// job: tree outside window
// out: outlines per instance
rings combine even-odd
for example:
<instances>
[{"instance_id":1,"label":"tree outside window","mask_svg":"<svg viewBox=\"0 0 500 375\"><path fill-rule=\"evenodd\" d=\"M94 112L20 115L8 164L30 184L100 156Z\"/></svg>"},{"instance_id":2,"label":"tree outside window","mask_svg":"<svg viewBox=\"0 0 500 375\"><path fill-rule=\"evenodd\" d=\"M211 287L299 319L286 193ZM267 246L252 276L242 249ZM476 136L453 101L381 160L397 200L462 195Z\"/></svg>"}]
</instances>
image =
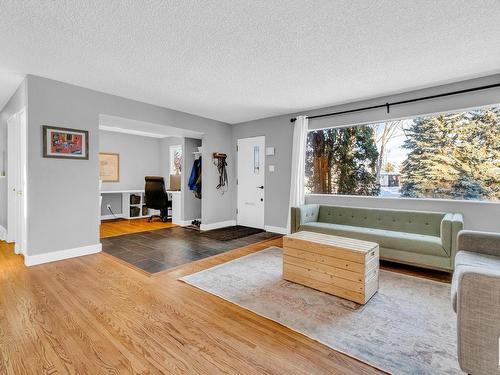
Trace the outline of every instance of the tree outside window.
<instances>
[{"instance_id":1,"label":"tree outside window","mask_svg":"<svg viewBox=\"0 0 500 375\"><path fill-rule=\"evenodd\" d=\"M500 107L488 107L461 112L420 117L409 119L311 131L308 135L306 153L306 192L313 193L393 197L432 198L499 201L500 197Z\"/></svg>"}]
</instances>

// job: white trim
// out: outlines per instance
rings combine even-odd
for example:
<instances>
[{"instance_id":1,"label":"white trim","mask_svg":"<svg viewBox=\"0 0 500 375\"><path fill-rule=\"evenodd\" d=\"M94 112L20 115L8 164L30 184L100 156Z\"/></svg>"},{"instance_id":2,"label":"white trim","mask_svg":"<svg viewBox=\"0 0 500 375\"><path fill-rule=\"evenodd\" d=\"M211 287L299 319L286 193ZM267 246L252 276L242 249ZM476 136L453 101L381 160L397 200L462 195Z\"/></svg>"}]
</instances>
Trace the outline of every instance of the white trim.
<instances>
[{"instance_id":1,"label":"white trim","mask_svg":"<svg viewBox=\"0 0 500 375\"><path fill-rule=\"evenodd\" d=\"M271 232L281 234L288 234L288 231L286 227L268 226L266 224L265 229L267 232Z\"/></svg>"},{"instance_id":2,"label":"white trim","mask_svg":"<svg viewBox=\"0 0 500 375\"><path fill-rule=\"evenodd\" d=\"M190 220L184 220L176 221L172 221L173 224L180 226L187 226L191 225L193 220L201 220L199 219L192 219Z\"/></svg>"},{"instance_id":3,"label":"white trim","mask_svg":"<svg viewBox=\"0 0 500 375\"><path fill-rule=\"evenodd\" d=\"M62 260L87 255L94 254L102 251L102 243L70 249L56 251L35 255L25 255L24 261L26 266L32 266L40 264Z\"/></svg>"},{"instance_id":4,"label":"white trim","mask_svg":"<svg viewBox=\"0 0 500 375\"><path fill-rule=\"evenodd\" d=\"M414 202L423 202L423 201L439 203L440 202L455 203L478 204L495 204L500 205L500 201L486 200L474 200L458 199L424 198L395 197L368 196L360 195L327 194L313 193L308 193L305 197L328 197L349 198L354 198L358 199L360 198L374 200L387 201Z\"/></svg>"},{"instance_id":5,"label":"white trim","mask_svg":"<svg viewBox=\"0 0 500 375\"><path fill-rule=\"evenodd\" d=\"M212 230L225 227L234 226L236 225L236 220L230 220L226 221L207 224L202 224L201 223L200 230L205 231Z\"/></svg>"},{"instance_id":6,"label":"white trim","mask_svg":"<svg viewBox=\"0 0 500 375\"><path fill-rule=\"evenodd\" d=\"M111 215L102 215L100 218L100 220L104 220L119 219L124 218L124 214L120 213L119 214Z\"/></svg>"},{"instance_id":7,"label":"white trim","mask_svg":"<svg viewBox=\"0 0 500 375\"><path fill-rule=\"evenodd\" d=\"M7 236L7 230L2 226L0 226L0 241L5 241Z\"/></svg>"}]
</instances>

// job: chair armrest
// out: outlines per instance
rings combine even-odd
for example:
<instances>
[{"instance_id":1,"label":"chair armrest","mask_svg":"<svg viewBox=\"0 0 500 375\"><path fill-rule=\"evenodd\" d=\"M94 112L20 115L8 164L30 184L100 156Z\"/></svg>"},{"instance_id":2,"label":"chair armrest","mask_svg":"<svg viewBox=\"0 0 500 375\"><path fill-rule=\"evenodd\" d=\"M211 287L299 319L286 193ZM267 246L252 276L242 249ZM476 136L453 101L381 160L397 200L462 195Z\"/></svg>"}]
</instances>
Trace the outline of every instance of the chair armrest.
<instances>
[{"instance_id":1,"label":"chair armrest","mask_svg":"<svg viewBox=\"0 0 500 375\"><path fill-rule=\"evenodd\" d=\"M291 208L291 233L299 231L299 227L304 224L308 222L313 222L318 221L319 211L319 204L306 204L308 205L303 205Z\"/></svg>"},{"instance_id":2,"label":"chair armrest","mask_svg":"<svg viewBox=\"0 0 500 375\"><path fill-rule=\"evenodd\" d=\"M452 230L452 226L454 214L452 213L447 213L443 218L441 222L440 229L440 233L441 243L443 247L450 256L452 253L452 237L453 239Z\"/></svg>"},{"instance_id":3,"label":"chair armrest","mask_svg":"<svg viewBox=\"0 0 500 375\"><path fill-rule=\"evenodd\" d=\"M467 251L480 253L488 255L500 256L500 233L484 232L463 230L458 233L458 251Z\"/></svg>"},{"instance_id":4,"label":"chair armrest","mask_svg":"<svg viewBox=\"0 0 500 375\"><path fill-rule=\"evenodd\" d=\"M478 374L497 373L499 364L499 352L500 322L498 318L500 314L500 270L494 270L477 267L461 266L458 277L457 316L458 359L461 367L464 372Z\"/></svg>"},{"instance_id":5,"label":"chair armrest","mask_svg":"<svg viewBox=\"0 0 500 375\"><path fill-rule=\"evenodd\" d=\"M458 250L456 249L458 248L457 243L458 234L464 227L463 215L460 213L454 213L453 216L451 237L452 235L451 241L452 239L451 248L451 258L453 268L454 266L454 262L456 254Z\"/></svg>"},{"instance_id":6,"label":"chair armrest","mask_svg":"<svg viewBox=\"0 0 500 375\"><path fill-rule=\"evenodd\" d=\"M441 242L443 247L447 253L451 258L452 262L452 266L454 266L454 261L457 250L457 236L459 231L463 229L463 215L459 213L447 213L443 218L441 222L441 226L440 230L441 234Z\"/></svg>"}]
</instances>

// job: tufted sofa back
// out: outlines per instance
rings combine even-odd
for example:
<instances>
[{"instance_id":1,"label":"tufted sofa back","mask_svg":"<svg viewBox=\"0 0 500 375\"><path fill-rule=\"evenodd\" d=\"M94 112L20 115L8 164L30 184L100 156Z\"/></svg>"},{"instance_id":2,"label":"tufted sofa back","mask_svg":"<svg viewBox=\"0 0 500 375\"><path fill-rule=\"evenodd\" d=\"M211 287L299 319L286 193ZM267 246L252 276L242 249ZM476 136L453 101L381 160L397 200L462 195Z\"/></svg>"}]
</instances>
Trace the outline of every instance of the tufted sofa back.
<instances>
[{"instance_id":1,"label":"tufted sofa back","mask_svg":"<svg viewBox=\"0 0 500 375\"><path fill-rule=\"evenodd\" d=\"M364 227L403 232L430 235L440 237L440 226L445 213L414 211L391 210L368 208L359 208L340 206L328 206L320 205L319 210L318 221L328 223Z\"/></svg>"}]
</instances>

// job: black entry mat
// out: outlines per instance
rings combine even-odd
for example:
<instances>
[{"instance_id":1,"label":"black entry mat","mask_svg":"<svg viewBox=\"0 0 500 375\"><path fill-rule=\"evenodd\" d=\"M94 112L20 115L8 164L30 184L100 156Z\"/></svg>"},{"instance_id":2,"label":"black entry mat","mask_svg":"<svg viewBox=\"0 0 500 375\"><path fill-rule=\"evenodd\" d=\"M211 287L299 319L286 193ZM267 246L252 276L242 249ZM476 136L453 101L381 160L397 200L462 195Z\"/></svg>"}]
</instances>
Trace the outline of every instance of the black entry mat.
<instances>
[{"instance_id":1,"label":"black entry mat","mask_svg":"<svg viewBox=\"0 0 500 375\"><path fill-rule=\"evenodd\" d=\"M253 235L258 233L265 232L261 229L242 226L233 226L231 227L227 227L208 231L204 232L201 232L202 235L215 240L222 241L228 241L242 238Z\"/></svg>"}]
</instances>

